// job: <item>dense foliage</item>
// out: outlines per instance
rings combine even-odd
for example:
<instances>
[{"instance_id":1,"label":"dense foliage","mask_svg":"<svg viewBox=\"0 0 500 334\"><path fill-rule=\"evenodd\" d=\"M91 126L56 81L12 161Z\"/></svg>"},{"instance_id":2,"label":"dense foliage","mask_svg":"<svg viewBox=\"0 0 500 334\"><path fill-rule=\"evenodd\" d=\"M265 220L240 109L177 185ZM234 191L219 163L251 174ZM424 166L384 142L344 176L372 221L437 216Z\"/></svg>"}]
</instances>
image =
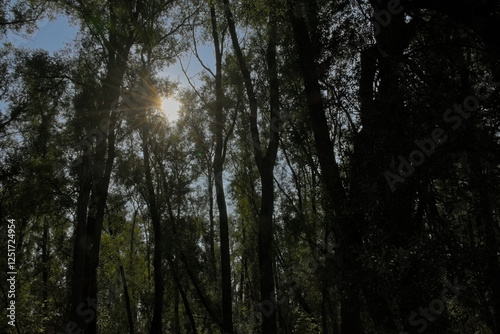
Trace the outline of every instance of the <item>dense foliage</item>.
<instances>
[{"instance_id":1,"label":"dense foliage","mask_svg":"<svg viewBox=\"0 0 500 334\"><path fill-rule=\"evenodd\" d=\"M266 333L374 334L379 333L500 333L500 34L500 0L242 0L51 0L0 1L0 96L0 201L1 333ZM79 30L72 44L56 53L6 42L8 33L32 34L41 20L65 15ZM16 322L9 324L8 244L10 236L15 235L16 273ZM187 60L200 62L203 70L184 87L166 77L171 67ZM175 95L181 104L178 121L169 120L162 109L162 100ZM15 233L11 231L10 219L15 219Z\"/></svg>"}]
</instances>

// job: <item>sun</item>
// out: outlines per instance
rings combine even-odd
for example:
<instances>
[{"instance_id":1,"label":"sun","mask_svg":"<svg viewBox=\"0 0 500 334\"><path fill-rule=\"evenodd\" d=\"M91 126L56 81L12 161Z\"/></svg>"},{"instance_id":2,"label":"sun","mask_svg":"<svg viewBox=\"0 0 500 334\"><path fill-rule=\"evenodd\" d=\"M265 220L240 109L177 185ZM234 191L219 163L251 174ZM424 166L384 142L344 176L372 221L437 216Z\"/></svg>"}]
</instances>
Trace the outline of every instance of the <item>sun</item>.
<instances>
[{"instance_id":1,"label":"sun","mask_svg":"<svg viewBox=\"0 0 500 334\"><path fill-rule=\"evenodd\" d=\"M180 102L173 98L165 98L165 97L161 99L161 109L167 117L168 121L173 122L177 121L179 115L178 113L181 105Z\"/></svg>"}]
</instances>

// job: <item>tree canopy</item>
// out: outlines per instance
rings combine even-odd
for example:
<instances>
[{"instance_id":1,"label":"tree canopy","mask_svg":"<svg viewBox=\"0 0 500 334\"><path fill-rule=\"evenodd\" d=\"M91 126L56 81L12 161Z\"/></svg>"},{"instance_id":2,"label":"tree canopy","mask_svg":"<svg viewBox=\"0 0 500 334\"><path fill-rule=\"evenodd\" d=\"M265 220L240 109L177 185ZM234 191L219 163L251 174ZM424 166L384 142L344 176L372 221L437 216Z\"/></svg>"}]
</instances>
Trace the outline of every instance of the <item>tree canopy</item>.
<instances>
[{"instance_id":1,"label":"tree canopy","mask_svg":"<svg viewBox=\"0 0 500 334\"><path fill-rule=\"evenodd\" d=\"M1 314L0 333L151 333L371 334L462 333L500 334L500 10L500 1L448 0L305 0L77 0L55 1L23 0L0 2L0 176ZM43 22L64 16L79 29L69 46L54 52L7 41L10 34L31 35ZM172 79L173 68L184 70L186 85ZM201 70L193 76L187 63L197 63Z\"/></svg>"}]
</instances>

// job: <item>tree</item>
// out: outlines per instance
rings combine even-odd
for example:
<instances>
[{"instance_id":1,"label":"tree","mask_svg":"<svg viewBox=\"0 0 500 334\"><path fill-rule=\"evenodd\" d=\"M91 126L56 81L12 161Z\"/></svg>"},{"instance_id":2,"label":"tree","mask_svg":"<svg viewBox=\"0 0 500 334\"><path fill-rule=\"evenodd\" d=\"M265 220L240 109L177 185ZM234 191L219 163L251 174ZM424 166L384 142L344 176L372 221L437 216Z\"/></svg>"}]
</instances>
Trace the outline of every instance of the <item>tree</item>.
<instances>
[{"instance_id":1,"label":"tree","mask_svg":"<svg viewBox=\"0 0 500 334\"><path fill-rule=\"evenodd\" d=\"M270 119L268 124L269 130L269 138L268 145L264 151L262 146L257 122L258 108L257 98L248 67L240 46L233 15L228 0L224 0L224 9L233 46L245 86L250 109L249 120L255 162L259 172L261 184L261 204L259 212L258 231L259 271L260 280L261 312L263 317L262 328L263 333L277 333L276 316L273 305L264 305L265 302L273 299L275 293L273 269L273 223L274 201L274 188L273 171L276 160L279 142L280 114L279 83L278 79L277 58L277 9L273 5L269 10L269 20L266 56L266 63L268 72L269 88L269 107Z\"/></svg>"},{"instance_id":2,"label":"tree","mask_svg":"<svg viewBox=\"0 0 500 334\"><path fill-rule=\"evenodd\" d=\"M14 241L8 219L15 219L16 271L16 323L0 323L0 332L171 333L414 333L498 333L500 305L499 224L500 141L498 41L488 32L498 32L498 1L304 1L115 1L19 2L0 4L0 34L31 31L41 19L62 9L81 30L67 49L52 54L5 43L0 54L0 212L1 248ZM187 75L186 57L195 57L203 68L196 79L188 74L189 88L166 78L176 58ZM160 107L162 99L175 95L182 105L177 122L167 119ZM11 285L0 285L0 303L11 304ZM7 256L0 261L7 268Z\"/></svg>"}]
</instances>

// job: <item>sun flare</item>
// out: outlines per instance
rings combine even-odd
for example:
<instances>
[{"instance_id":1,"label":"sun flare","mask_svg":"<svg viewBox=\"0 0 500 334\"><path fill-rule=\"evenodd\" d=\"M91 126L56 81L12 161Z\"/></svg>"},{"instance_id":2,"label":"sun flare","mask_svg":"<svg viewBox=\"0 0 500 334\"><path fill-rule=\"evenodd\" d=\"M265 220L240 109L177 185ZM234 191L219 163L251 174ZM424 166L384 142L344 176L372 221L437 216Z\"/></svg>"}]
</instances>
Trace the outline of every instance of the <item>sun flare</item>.
<instances>
[{"instance_id":1,"label":"sun flare","mask_svg":"<svg viewBox=\"0 0 500 334\"><path fill-rule=\"evenodd\" d=\"M180 108L180 102L173 98L162 98L161 108L164 113L169 121L171 122L175 122L178 118L179 117L178 113Z\"/></svg>"}]
</instances>

